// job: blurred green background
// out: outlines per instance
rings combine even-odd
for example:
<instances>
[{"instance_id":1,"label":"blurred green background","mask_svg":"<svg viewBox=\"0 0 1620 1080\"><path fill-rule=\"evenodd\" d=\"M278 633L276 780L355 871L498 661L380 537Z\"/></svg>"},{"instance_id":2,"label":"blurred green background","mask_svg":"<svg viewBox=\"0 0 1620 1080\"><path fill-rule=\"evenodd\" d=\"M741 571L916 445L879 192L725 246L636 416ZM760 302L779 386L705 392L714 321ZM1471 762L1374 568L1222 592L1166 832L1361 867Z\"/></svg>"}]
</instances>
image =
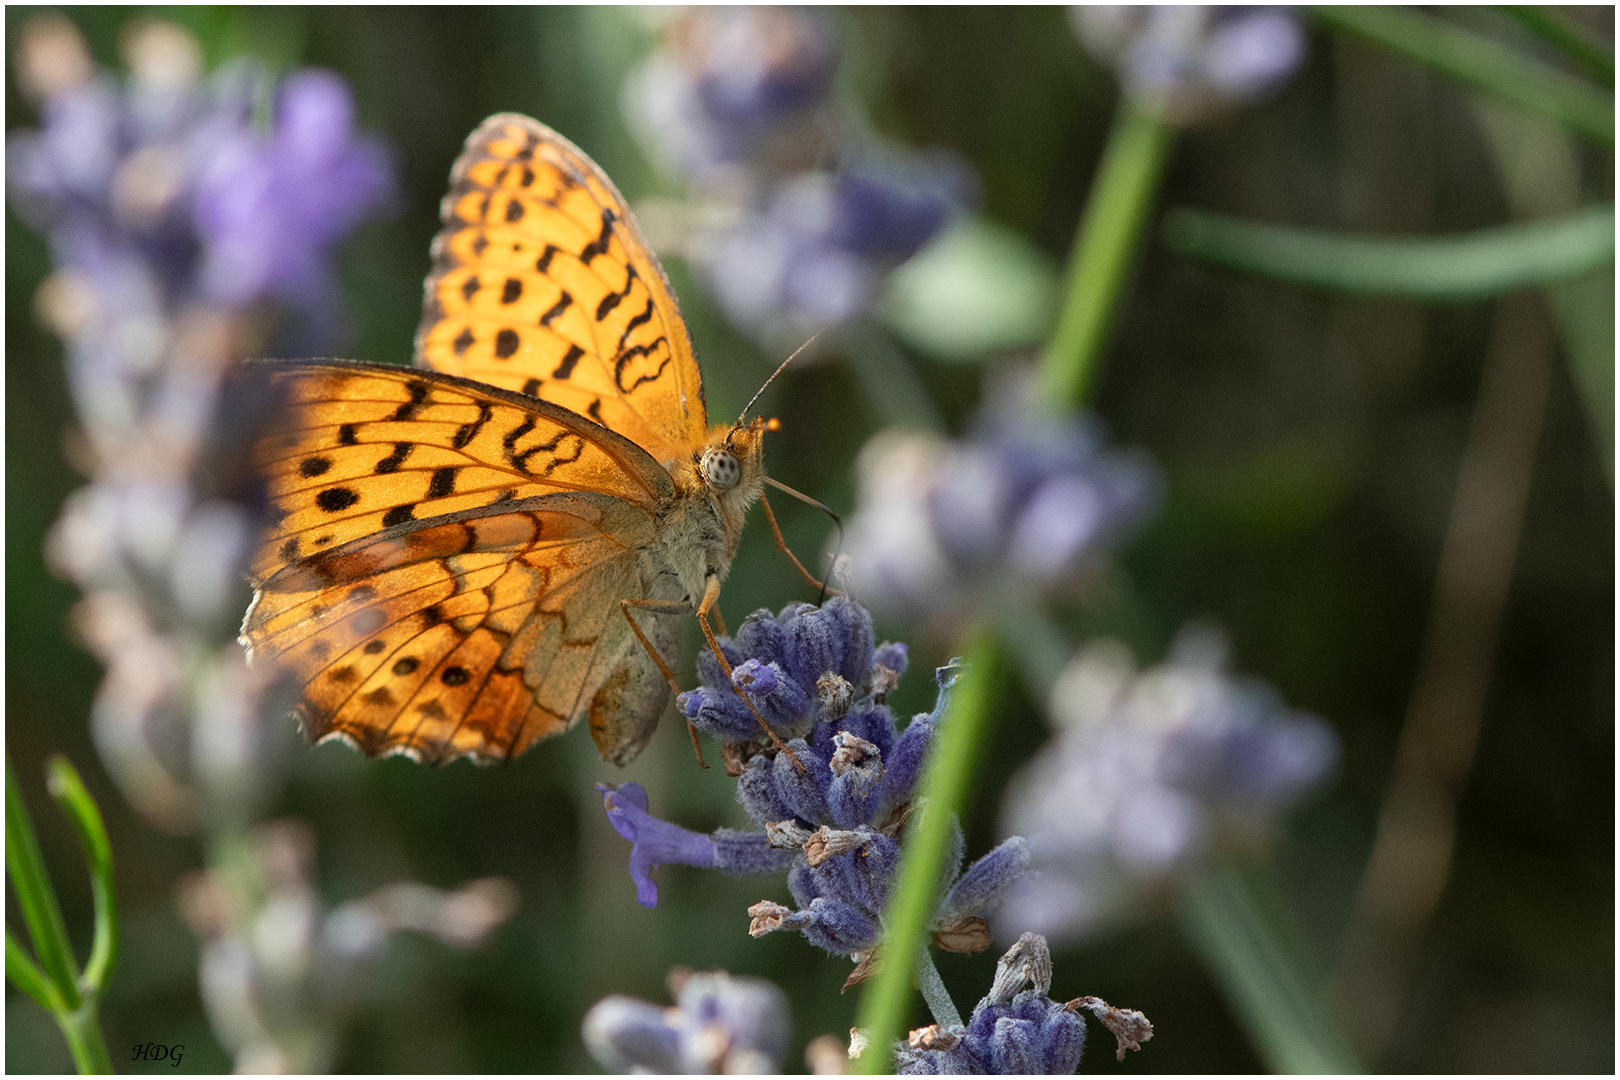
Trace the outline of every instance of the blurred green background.
<instances>
[{"instance_id":1,"label":"blurred green background","mask_svg":"<svg viewBox=\"0 0 1620 1080\"><path fill-rule=\"evenodd\" d=\"M1167 252L1155 239L1142 255L1094 400L1118 441L1150 449L1169 474L1165 510L1123 553L1125 571L1074 628L1120 635L1154 661L1185 618L1209 615L1231 631L1235 668L1273 683L1288 702L1326 717L1342 736L1345 760L1335 783L1296 815L1277 857L1278 879L1302 916L1307 970L1331 964L1395 752L1491 321L1491 305L1350 299L1218 272ZM391 943L347 1036L338 1067L359 1072L591 1071L578 1031L583 1011L608 992L667 1002L663 976L673 964L770 976L790 994L795 1016L791 1070L809 1038L848 1033L856 1000L837 991L850 967L788 934L749 939L746 906L786 896L785 884L665 867L656 911L635 905L625 843L610 830L591 782L635 780L647 786L655 813L698 830L746 824L722 770L698 771L681 727L669 721L631 769L613 770L578 731L499 769L366 761L341 745L304 749L287 721L288 782L272 816L299 815L316 828L320 889L332 904L407 877L444 887L499 874L520 886L522 909L485 948L466 954L408 935ZM1574 387L1557 368L1474 769L1460 804L1455 862L1386 1065L1399 1071L1610 1072L1614 1067L1613 491ZM633 8L66 8L106 67L117 68L119 28L142 11L179 21L201 40L210 65L247 51L280 68L314 64L341 72L357 93L361 123L397 148L404 187L397 217L363 227L341 256L354 359L408 362L440 196L463 137L492 111L519 110L551 124L593 156L631 199L678 194L648 168L620 120L619 81L655 35ZM102 1015L115 1064L135 1072L169 1068L128 1059L136 1044L185 1043L184 1072L228 1070L196 996L196 944L174 907L175 880L204 863L197 841L163 834L133 814L98 767L85 720L100 669L74 642L67 618L75 591L46 571L41 543L65 496L80 483L62 448L73 423L57 341L31 317L32 294L50 267L45 243L8 213L6 230L7 740L80 950L89 938L90 895L70 827L43 796L44 756L67 752L108 815L125 921L124 949ZM1452 233L1512 218L1464 90L1371 46L1315 29L1305 71L1269 102L1181 138L1160 200L1268 221L1389 234ZM979 171L984 215L1064 260L1114 106L1114 79L1082 53L1057 7L837 10L848 84L883 132L914 146L950 145ZM1054 998L1093 994L1151 1017L1155 1039L1121 1065L1094 1039L1082 1071L1257 1071L1261 1064L1168 914L1055 957ZM791 370L768 391L763 408L784 423L766 450L771 474L846 513L855 453L882 421L847 367L835 358ZM668 264L699 350L713 415L736 412L778 360L728 328L684 266ZM970 858L993 845L1001 787L1047 735L1039 710L1009 681L966 819ZM727 618L809 597L756 519L744 539L722 602ZM7 1071L64 1071L72 1065L49 1017L7 985ZM909 356L939 411L958 428L979 395L980 368ZM932 707L930 671L948 644L913 639L913 667L894 703L901 716ZM986 992L995 959L943 956L941 974L963 1006ZM825 545L826 518L789 500L776 501L790 544L803 554ZM8 80L7 131L37 119ZM1612 200L1612 156L1586 162L1603 199ZM20 22L36 9L6 8L8 57ZM1612 9L1593 9L1598 27L1612 39ZM690 685L695 628L681 670Z\"/></svg>"}]
</instances>

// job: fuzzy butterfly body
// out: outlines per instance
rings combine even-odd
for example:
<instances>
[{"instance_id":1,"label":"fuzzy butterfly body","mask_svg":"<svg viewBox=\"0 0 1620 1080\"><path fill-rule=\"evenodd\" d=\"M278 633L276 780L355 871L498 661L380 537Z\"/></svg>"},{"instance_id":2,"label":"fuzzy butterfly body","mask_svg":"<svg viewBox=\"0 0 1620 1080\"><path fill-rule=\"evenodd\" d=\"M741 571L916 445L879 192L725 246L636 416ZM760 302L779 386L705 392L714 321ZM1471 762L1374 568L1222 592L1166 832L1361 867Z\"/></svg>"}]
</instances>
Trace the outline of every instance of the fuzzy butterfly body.
<instances>
[{"instance_id":1,"label":"fuzzy butterfly body","mask_svg":"<svg viewBox=\"0 0 1620 1080\"><path fill-rule=\"evenodd\" d=\"M672 292L619 194L595 165L564 138L525 116L491 117L469 138L442 206L414 368L341 361L250 364L279 403L274 424L255 446L255 465L266 480L274 521L250 565L256 594L241 635L254 657L272 656L304 683L298 710L311 739L344 738L369 755L400 752L425 761L507 759L587 716L602 757L623 764L643 748L668 700L665 672L636 638L621 600L640 605L647 644L668 657L679 642L673 611L690 610L726 576L748 507L762 487L761 423L708 429L696 358Z\"/></svg>"}]
</instances>

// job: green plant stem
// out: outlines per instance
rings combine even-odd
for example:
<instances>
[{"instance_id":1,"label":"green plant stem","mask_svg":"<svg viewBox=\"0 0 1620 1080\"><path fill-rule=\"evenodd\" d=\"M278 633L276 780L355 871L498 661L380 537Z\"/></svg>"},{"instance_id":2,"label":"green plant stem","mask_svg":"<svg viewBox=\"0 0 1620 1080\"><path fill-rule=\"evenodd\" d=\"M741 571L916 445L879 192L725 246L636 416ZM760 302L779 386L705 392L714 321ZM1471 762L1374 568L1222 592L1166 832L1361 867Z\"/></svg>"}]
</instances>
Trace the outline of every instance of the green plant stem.
<instances>
[{"instance_id":1,"label":"green plant stem","mask_svg":"<svg viewBox=\"0 0 1620 1080\"><path fill-rule=\"evenodd\" d=\"M1551 7L1540 5L1502 5L1501 10L1540 37L1558 47L1596 79L1612 90L1615 76L1615 61L1612 46L1585 27L1571 21Z\"/></svg>"},{"instance_id":2,"label":"green plant stem","mask_svg":"<svg viewBox=\"0 0 1620 1080\"><path fill-rule=\"evenodd\" d=\"M1135 106L1123 95L1094 180L1072 251L1063 305L1042 359L1041 381L1044 400L1054 408L1076 407L1088 393L1123 284L1147 220L1174 137L1174 129Z\"/></svg>"},{"instance_id":3,"label":"green plant stem","mask_svg":"<svg viewBox=\"0 0 1620 1080\"><path fill-rule=\"evenodd\" d=\"M52 885L46 872L34 829L8 756L6 763L6 859L11 881L43 971L50 980L65 1009L77 1009L81 1003L77 969L65 925Z\"/></svg>"},{"instance_id":4,"label":"green plant stem","mask_svg":"<svg viewBox=\"0 0 1620 1080\"><path fill-rule=\"evenodd\" d=\"M989 713L997 656L993 637L977 628L965 636L963 654L968 664L953 690L944 719L937 730L920 793L921 809L903 849L895 888L886 913L882 962L863 992L856 1024L868 1034L869 1048L857 1063L862 1073L875 1074L890 1071L890 1046L900 1034L908 1011L912 977L920 951L926 949L929 923L934 912L953 820L966 792L981 735Z\"/></svg>"},{"instance_id":5,"label":"green plant stem","mask_svg":"<svg viewBox=\"0 0 1620 1080\"><path fill-rule=\"evenodd\" d=\"M1579 78L1520 53L1489 38L1413 8L1370 6L1324 6L1313 9L1319 18L1331 26L1357 34L1516 105L1548 114L1601 143L1613 145L1615 124L1613 96Z\"/></svg>"},{"instance_id":6,"label":"green plant stem","mask_svg":"<svg viewBox=\"0 0 1620 1080\"><path fill-rule=\"evenodd\" d=\"M1225 867L1210 870L1185 893L1180 920L1187 936L1218 983L1237 1018L1270 1070L1279 1073L1354 1073L1366 1071L1328 1020L1273 925L1277 917L1257 903L1251 888L1236 871Z\"/></svg>"},{"instance_id":7,"label":"green plant stem","mask_svg":"<svg viewBox=\"0 0 1620 1080\"><path fill-rule=\"evenodd\" d=\"M1612 204L1587 207L1556 218L1491 227L1460 234L1411 238L1354 236L1331 230L1264 224L1181 207L1167 214L1163 231L1166 245L1179 252L1221 265L1307 285L1351 293L1400 296L1428 301L1470 301L1574 278L1613 262L1615 246L1615 210Z\"/></svg>"},{"instance_id":8,"label":"green plant stem","mask_svg":"<svg viewBox=\"0 0 1620 1080\"><path fill-rule=\"evenodd\" d=\"M919 990L936 1023L943 1027L961 1026L962 1019L940 977L929 949L923 948L918 955L915 970Z\"/></svg>"},{"instance_id":9,"label":"green plant stem","mask_svg":"<svg viewBox=\"0 0 1620 1080\"><path fill-rule=\"evenodd\" d=\"M83 1075L109 1075L114 1072L107 1047L97 1018L95 997L86 997L79 1009L55 1013L54 1017L68 1044L78 1072Z\"/></svg>"}]
</instances>

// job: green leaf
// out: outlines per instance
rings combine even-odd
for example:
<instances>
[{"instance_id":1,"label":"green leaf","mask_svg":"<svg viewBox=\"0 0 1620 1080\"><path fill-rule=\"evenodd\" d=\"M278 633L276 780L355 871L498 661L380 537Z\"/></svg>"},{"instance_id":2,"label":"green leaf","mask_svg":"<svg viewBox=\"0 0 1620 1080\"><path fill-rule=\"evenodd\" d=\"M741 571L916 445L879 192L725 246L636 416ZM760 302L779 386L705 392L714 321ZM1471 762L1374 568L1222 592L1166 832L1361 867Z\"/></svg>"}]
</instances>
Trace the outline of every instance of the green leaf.
<instances>
[{"instance_id":1,"label":"green leaf","mask_svg":"<svg viewBox=\"0 0 1620 1080\"><path fill-rule=\"evenodd\" d=\"M1353 32L1519 106L1546 113L1601 142L1613 145L1615 124L1613 96L1579 78L1520 53L1489 38L1411 7L1361 6L1324 6L1313 9L1321 20L1337 28Z\"/></svg>"},{"instance_id":2,"label":"green leaf","mask_svg":"<svg viewBox=\"0 0 1620 1080\"><path fill-rule=\"evenodd\" d=\"M1559 48L1612 90L1615 76L1615 63L1612 45L1585 27L1569 19L1553 7L1542 5L1504 5L1500 9L1531 31Z\"/></svg>"},{"instance_id":3,"label":"green leaf","mask_svg":"<svg viewBox=\"0 0 1620 1080\"><path fill-rule=\"evenodd\" d=\"M13 984L26 993L49 1012L58 1013L65 1011L65 1007L49 980L23 948L15 939L8 928L6 932L6 974Z\"/></svg>"},{"instance_id":4,"label":"green leaf","mask_svg":"<svg viewBox=\"0 0 1620 1080\"><path fill-rule=\"evenodd\" d=\"M1411 238L1351 236L1331 230L1262 224L1186 208L1177 209L1165 217L1164 240L1175 251L1222 265L1337 291L1401 296L1430 301L1464 301L1489 297L1572 278L1600 268L1613 261L1615 218L1613 205L1593 206L1559 218L1490 228L1457 235Z\"/></svg>"},{"instance_id":5,"label":"green leaf","mask_svg":"<svg viewBox=\"0 0 1620 1080\"><path fill-rule=\"evenodd\" d=\"M1354 1073L1366 1071L1323 1012L1317 996L1303 983L1299 965L1286 944L1293 935L1277 925L1282 915L1279 906L1259 903L1252 884L1230 868L1215 868L1206 873L1186 892L1181 911L1181 926L1270 1070L1280 1073Z\"/></svg>"},{"instance_id":6,"label":"green leaf","mask_svg":"<svg viewBox=\"0 0 1620 1080\"><path fill-rule=\"evenodd\" d=\"M957 363L978 362L997 350L1035 344L1045 335L1054 311L1058 269L1053 260L1022 235L980 217L960 219L890 275L879 316L911 347L936 359Z\"/></svg>"},{"instance_id":7,"label":"green leaf","mask_svg":"<svg viewBox=\"0 0 1620 1080\"><path fill-rule=\"evenodd\" d=\"M77 971L63 918L51 883L45 869L34 829L8 757L6 761L6 860L13 887L43 969L67 1009L76 1010L81 1002Z\"/></svg>"},{"instance_id":8,"label":"green leaf","mask_svg":"<svg viewBox=\"0 0 1620 1080\"><path fill-rule=\"evenodd\" d=\"M53 797L75 826L90 869L95 912L95 932L92 952L83 977L86 987L92 992L99 992L117 956L118 928L111 851L101 814L75 769L66 758L56 754L47 764L47 787Z\"/></svg>"}]
</instances>

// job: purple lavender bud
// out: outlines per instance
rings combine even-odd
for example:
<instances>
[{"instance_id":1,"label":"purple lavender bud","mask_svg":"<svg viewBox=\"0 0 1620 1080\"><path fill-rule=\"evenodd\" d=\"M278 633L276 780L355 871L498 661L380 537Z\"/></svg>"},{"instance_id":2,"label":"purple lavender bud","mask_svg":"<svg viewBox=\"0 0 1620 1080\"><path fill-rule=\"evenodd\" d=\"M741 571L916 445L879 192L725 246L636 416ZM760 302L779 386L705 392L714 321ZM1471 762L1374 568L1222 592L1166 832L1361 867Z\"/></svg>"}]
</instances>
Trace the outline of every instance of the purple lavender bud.
<instances>
[{"instance_id":1,"label":"purple lavender bud","mask_svg":"<svg viewBox=\"0 0 1620 1080\"><path fill-rule=\"evenodd\" d=\"M873 656L873 663L890 669L899 674L903 674L908 666L909 660L908 647L903 643L884 642L875 649Z\"/></svg>"},{"instance_id":2,"label":"purple lavender bud","mask_svg":"<svg viewBox=\"0 0 1620 1080\"><path fill-rule=\"evenodd\" d=\"M670 863L700 867L714 867L716 859L716 845L713 839L650 816L646 791L638 784L615 785L598 783L594 787L602 794L609 821L618 833L633 844L630 860L630 873L637 886L637 902L646 907L655 907L657 903L657 886L650 874L657 866Z\"/></svg>"},{"instance_id":3,"label":"purple lavender bud","mask_svg":"<svg viewBox=\"0 0 1620 1080\"><path fill-rule=\"evenodd\" d=\"M870 822L877 808L879 792L878 783L883 773L881 753L877 745L845 730L832 737L835 751L829 763L834 776L828 792L828 804L833 823L842 829L853 829L858 825Z\"/></svg>"},{"instance_id":4,"label":"purple lavender bud","mask_svg":"<svg viewBox=\"0 0 1620 1080\"><path fill-rule=\"evenodd\" d=\"M876 746L880 757L888 755L898 737L893 716L886 706L868 705L857 705L851 709L837 725L838 731L845 731Z\"/></svg>"},{"instance_id":5,"label":"purple lavender bud","mask_svg":"<svg viewBox=\"0 0 1620 1080\"><path fill-rule=\"evenodd\" d=\"M839 625L825 609L812 609L792 619L787 628L787 669L795 681L805 687L814 688L823 672L839 671Z\"/></svg>"},{"instance_id":6,"label":"purple lavender bud","mask_svg":"<svg viewBox=\"0 0 1620 1080\"><path fill-rule=\"evenodd\" d=\"M882 804L899 805L910 800L929 751L936 723L933 717L927 714L918 714L900 735L891 754L885 758L885 773L880 785Z\"/></svg>"},{"instance_id":7,"label":"purple lavender bud","mask_svg":"<svg viewBox=\"0 0 1620 1080\"><path fill-rule=\"evenodd\" d=\"M757 737L760 732L758 723L741 697L726 683L722 683L720 688L703 687L682 694L679 700L683 713L699 730L727 741L745 741Z\"/></svg>"},{"instance_id":8,"label":"purple lavender bud","mask_svg":"<svg viewBox=\"0 0 1620 1080\"><path fill-rule=\"evenodd\" d=\"M941 904L939 919L968 915L977 915L997 905L1006 894L1029 870L1032 858L1028 841L1015 835L973 863L956 882Z\"/></svg>"},{"instance_id":9,"label":"purple lavender bud","mask_svg":"<svg viewBox=\"0 0 1620 1080\"><path fill-rule=\"evenodd\" d=\"M768 609L760 608L745 618L735 638L737 647L741 655L767 663L781 664L785 662L787 646L786 630L780 621Z\"/></svg>"},{"instance_id":10,"label":"purple lavender bud","mask_svg":"<svg viewBox=\"0 0 1620 1080\"><path fill-rule=\"evenodd\" d=\"M763 757L753 757L748 763L738 781L738 801L751 819L762 827L768 823L789 819L795 817L795 812L783 798L776 783L774 769L770 760Z\"/></svg>"},{"instance_id":11,"label":"purple lavender bud","mask_svg":"<svg viewBox=\"0 0 1620 1080\"><path fill-rule=\"evenodd\" d=\"M875 637L870 613L847 597L833 597L822 609L831 617L838 628L836 634L840 655L837 673L853 685L859 686L871 665L874 653Z\"/></svg>"},{"instance_id":12,"label":"purple lavender bud","mask_svg":"<svg viewBox=\"0 0 1620 1080\"><path fill-rule=\"evenodd\" d=\"M813 824L828 820L826 793L833 776L826 760L815 753L803 738L791 740L787 745L802 767L802 771L787 754L778 752L772 764L772 775L780 801L792 810L794 816Z\"/></svg>"},{"instance_id":13,"label":"purple lavender bud","mask_svg":"<svg viewBox=\"0 0 1620 1080\"><path fill-rule=\"evenodd\" d=\"M761 663L759 660L750 658L732 669L731 684L740 691L746 691L752 695L763 698L777 691L785 681L785 676L777 665Z\"/></svg>"},{"instance_id":14,"label":"purple lavender bud","mask_svg":"<svg viewBox=\"0 0 1620 1080\"><path fill-rule=\"evenodd\" d=\"M601 1000L588 1011L582 1024L582 1036L591 1055L606 1070L620 1074L638 1071L667 1074L683 1072L680 1056L680 1032L668 1022L665 1010L642 1001L616 995Z\"/></svg>"},{"instance_id":15,"label":"purple lavender bud","mask_svg":"<svg viewBox=\"0 0 1620 1080\"><path fill-rule=\"evenodd\" d=\"M810 942L828 952L847 955L873 948L881 939L881 932L876 922L854 907L826 897L818 897L801 913L808 918L801 930Z\"/></svg>"}]
</instances>

